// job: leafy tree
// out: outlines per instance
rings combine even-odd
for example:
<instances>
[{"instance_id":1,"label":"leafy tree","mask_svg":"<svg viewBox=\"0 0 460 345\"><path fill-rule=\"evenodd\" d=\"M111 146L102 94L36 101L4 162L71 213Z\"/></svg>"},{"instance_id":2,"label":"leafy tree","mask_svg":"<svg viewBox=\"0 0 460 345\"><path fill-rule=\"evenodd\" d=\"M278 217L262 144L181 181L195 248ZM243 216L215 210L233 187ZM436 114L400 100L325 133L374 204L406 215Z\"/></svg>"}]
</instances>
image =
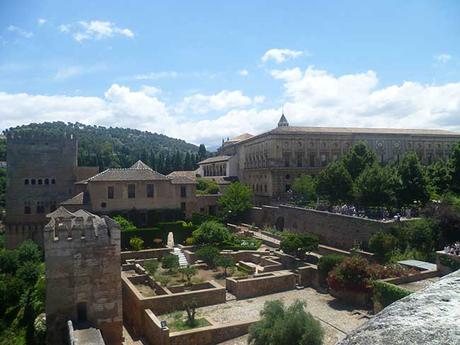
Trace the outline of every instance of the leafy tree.
<instances>
[{"instance_id":1,"label":"leafy tree","mask_svg":"<svg viewBox=\"0 0 460 345\"><path fill-rule=\"evenodd\" d=\"M146 261L144 264L144 268L145 268L149 275L154 276L157 271L159 266L159 262L156 260L149 260L151 261Z\"/></svg>"},{"instance_id":2,"label":"leafy tree","mask_svg":"<svg viewBox=\"0 0 460 345\"><path fill-rule=\"evenodd\" d=\"M211 220L203 223L192 233L193 238L195 244L214 244L218 245L230 239L231 238L231 234L227 228L223 224L216 221Z\"/></svg>"},{"instance_id":3,"label":"leafy tree","mask_svg":"<svg viewBox=\"0 0 460 345\"><path fill-rule=\"evenodd\" d=\"M418 202L423 206L429 199L429 194L427 186L427 182L422 169L421 165L417 156L414 152L406 154L399 168L399 172L401 183L399 190L397 192L398 200L402 206L409 206L414 204L414 202Z\"/></svg>"},{"instance_id":4,"label":"leafy tree","mask_svg":"<svg viewBox=\"0 0 460 345\"><path fill-rule=\"evenodd\" d=\"M183 277L185 276L187 280L187 285L191 285L191 280L193 276L197 273L197 268L193 266L187 266L179 269L179 271L183 276Z\"/></svg>"},{"instance_id":5,"label":"leafy tree","mask_svg":"<svg viewBox=\"0 0 460 345\"><path fill-rule=\"evenodd\" d=\"M426 168L426 175L429 187L435 193L435 197L439 197L445 193L448 192L452 178L452 171L450 165L443 161L438 161Z\"/></svg>"},{"instance_id":6,"label":"leafy tree","mask_svg":"<svg viewBox=\"0 0 460 345\"><path fill-rule=\"evenodd\" d=\"M196 251L196 255L198 259L203 261L204 262L209 266L207 267L214 267L216 262L217 257L221 254L218 248L213 246L206 246L201 248Z\"/></svg>"},{"instance_id":7,"label":"leafy tree","mask_svg":"<svg viewBox=\"0 0 460 345\"><path fill-rule=\"evenodd\" d=\"M196 309L198 305L196 301L194 300L190 301L188 301L183 304L187 314L187 322L190 327L194 327L196 324L195 316L196 314Z\"/></svg>"},{"instance_id":8,"label":"leafy tree","mask_svg":"<svg viewBox=\"0 0 460 345\"><path fill-rule=\"evenodd\" d=\"M338 265L346 258L346 256L337 254L332 254L328 255L325 255L320 258L317 265L318 271L322 276L322 277L326 278L329 272L331 271Z\"/></svg>"},{"instance_id":9,"label":"leafy tree","mask_svg":"<svg viewBox=\"0 0 460 345\"><path fill-rule=\"evenodd\" d=\"M253 197L251 189L249 187L238 182L233 182L227 187L220 198L219 197L218 205L222 215L226 220L231 221L239 221L243 217L244 213L252 207L252 201Z\"/></svg>"},{"instance_id":10,"label":"leafy tree","mask_svg":"<svg viewBox=\"0 0 460 345\"><path fill-rule=\"evenodd\" d=\"M219 186L216 181L210 179L202 178L198 178L197 180L197 184L196 188L197 190L197 194L218 194L219 192Z\"/></svg>"},{"instance_id":11,"label":"leafy tree","mask_svg":"<svg viewBox=\"0 0 460 345\"><path fill-rule=\"evenodd\" d=\"M395 190L398 182L396 172L389 166L383 168L376 164L367 167L356 180L355 189L357 203L367 207L382 207L380 206L390 207L395 206L396 202L395 195Z\"/></svg>"},{"instance_id":12,"label":"leafy tree","mask_svg":"<svg viewBox=\"0 0 460 345\"><path fill-rule=\"evenodd\" d=\"M349 173L352 179L356 179L365 169L373 165L376 161L375 153L363 142L359 142L353 146L349 152L343 157L343 164L345 168Z\"/></svg>"},{"instance_id":13,"label":"leafy tree","mask_svg":"<svg viewBox=\"0 0 460 345\"><path fill-rule=\"evenodd\" d=\"M334 162L326 167L318 176L317 185L317 193L321 196L328 200L330 204L335 204L341 202L351 201L353 193L353 181L350 174L340 162Z\"/></svg>"},{"instance_id":14,"label":"leafy tree","mask_svg":"<svg viewBox=\"0 0 460 345\"><path fill-rule=\"evenodd\" d=\"M162 267L169 270L169 272L175 272L179 267L179 258L177 255L171 254L167 254L169 255L164 256L162 260Z\"/></svg>"},{"instance_id":15,"label":"leafy tree","mask_svg":"<svg viewBox=\"0 0 460 345\"><path fill-rule=\"evenodd\" d=\"M42 254L38 246L31 240L27 240L23 242L22 242L20 246L17 248L17 254L19 265L21 265L29 261L34 263L38 263L40 262L42 258Z\"/></svg>"},{"instance_id":16,"label":"leafy tree","mask_svg":"<svg viewBox=\"0 0 460 345\"><path fill-rule=\"evenodd\" d=\"M309 202L316 201L317 196L316 193L316 185L314 177L310 175L303 174L299 177L294 179L292 186L292 190L296 199L303 203L307 203Z\"/></svg>"},{"instance_id":17,"label":"leafy tree","mask_svg":"<svg viewBox=\"0 0 460 345\"><path fill-rule=\"evenodd\" d=\"M451 166L452 168L452 172L451 179L450 183L452 191L458 194L460 194L460 142L453 148L452 155L450 161Z\"/></svg>"},{"instance_id":18,"label":"leafy tree","mask_svg":"<svg viewBox=\"0 0 460 345\"><path fill-rule=\"evenodd\" d=\"M224 275L226 278L227 274L227 269L232 267L236 264L235 263L234 259L230 256L226 256L222 255L223 256L217 256L215 259L215 264L216 266L224 268Z\"/></svg>"},{"instance_id":19,"label":"leafy tree","mask_svg":"<svg viewBox=\"0 0 460 345\"><path fill-rule=\"evenodd\" d=\"M374 253L379 260L384 262L388 261L391 257L393 253L398 247L398 238L391 234L386 233L382 232L378 232L370 237L369 242L369 246L370 250Z\"/></svg>"},{"instance_id":20,"label":"leafy tree","mask_svg":"<svg viewBox=\"0 0 460 345\"><path fill-rule=\"evenodd\" d=\"M143 249L144 247L144 242L141 238L137 237L132 237L129 241L130 246L134 251L138 251Z\"/></svg>"},{"instance_id":21,"label":"leafy tree","mask_svg":"<svg viewBox=\"0 0 460 345\"><path fill-rule=\"evenodd\" d=\"M159 274L155 275L155 281L159 282L161 286L167 287L171 280L171 277L167 275L162 274Z\"/></svg>"},{"instance_id":22,"label":"leafy tree","mask_svg":"<svg viewBox=\"0 0 460 345\"><path fill-rule=\"evenodd\" d=\"M264 309L260 312L261 320L250 326L248 344L253 345L323 345L324 331L319 321L314 319L313 316L305 311L305 303L296 300L291 306L287 307L279 300L265 302Z\"/></svg>"},{"instance_id":23,"label":"leafy tree","mask_svg":"<svg viewBox=\"0 0 460 345\"><path fill-rule=\"evenodd\" d=\"M120 215L118 215L113 217L113 219L120 225L121 231L129 231L136 230L136 226L130 221L124 217Z\"/></svg>"},{"instance_id":24,"label":"leafy tree","mask_svg":"<svg viewBox=\"0 0 460 345\"><path fill-rule=\"evenodd\" d=\"M293 233L287 232L289 233L284 233L282 239L280 243L280 248L286 253L294 255L298 255L305 252L309 252L313 251L317 249L319 244L319 240L316 236L309 234L301 234Z\"/></svg>"}]
</instances>

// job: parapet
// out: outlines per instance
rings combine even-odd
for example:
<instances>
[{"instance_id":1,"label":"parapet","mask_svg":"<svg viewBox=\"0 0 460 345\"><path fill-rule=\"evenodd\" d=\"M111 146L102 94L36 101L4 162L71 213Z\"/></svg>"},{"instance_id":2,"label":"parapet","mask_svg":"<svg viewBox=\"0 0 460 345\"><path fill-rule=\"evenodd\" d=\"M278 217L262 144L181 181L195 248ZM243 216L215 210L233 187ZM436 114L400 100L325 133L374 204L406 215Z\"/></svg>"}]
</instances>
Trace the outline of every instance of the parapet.
<instances>
[{"instance_id":1,"label":"parapet","mask_svg":"<svg viewBox=\"0 0 460 345\"><path fill-rule=\"evenodd\" d=\"M118 223L107 217L103 218L81 209L73 213L61 206L61 207L46 216L51 219L44 229L44 242L50 241L54 242L63 241L70 241L79 240L105 242L112 240L119 240L120 236Z\"/></svg>"},{"instance_id":2,"label":"parapet","mask_svg":"<svg viewBox=\"0 0 460 345\"><path fill-rule=\"evenodd\" d=\"M7 143L12 144L36 144L37 142L42 143L53 143L72 142L76 143L76 139L73 134L69 133L55 133L40 131L10 131L6 131Z\"/></svg>"}]
</instances>

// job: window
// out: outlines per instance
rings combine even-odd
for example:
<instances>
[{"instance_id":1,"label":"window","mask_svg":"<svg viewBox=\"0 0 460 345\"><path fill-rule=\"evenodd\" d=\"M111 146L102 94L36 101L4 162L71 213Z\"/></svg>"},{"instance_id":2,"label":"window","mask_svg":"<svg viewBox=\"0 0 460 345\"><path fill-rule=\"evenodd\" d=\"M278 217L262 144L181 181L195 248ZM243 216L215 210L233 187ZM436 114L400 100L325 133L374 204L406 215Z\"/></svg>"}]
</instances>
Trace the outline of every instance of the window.
<instances>
[{"instance_id":1,"label":"window","mask_svg":"<svg viewBox=\"0 0 460 345\"><path fill-rule=\"evenodd\" d=\"M44 181L45 185L49 185L49 180L47 177Z\"/></svg>"},{"instance_id":2,"label":"window","mask_svg":"<svg viewBox=\"0 0 460 345\"><path fill-rule=\"evenodd\" d=\"M313 153L312 152L309 156L309 165L310 167L314 167L315 165L315 154Z\"/></svg>"},{"instance_id":3,"label":"window","mask_svg":"<svg viewBox=\"0 0 460 345\"><path fill-rule=\"evenodd\" d=\"M50 204L50 212L54 212L52 211L56 210L56 203L55 201L51 201Z\"/></svg>"},{"instance_id":4,"label":"window","mask_svg":"<svg viewBox=\"0 0 460 345\"><path fill-rule=\"evenodd\" d=\"M34 185L36 184L36 180L35 179L31 179L31 184Z\"/></svg>"},{"instance_id":5,"label":"window","mask_svg":"<svg viewBox=\"0 0 460 345\"><path fill-rule=\"evenodd\" d=\"M38 179L38 185L42 185L43 184L43 180L42 179Z\"/></svg>"},{"instance_id":6,"label":"window","mask_svg":"<svg viewBox=\"0 0 460 345\"><path fill-rule=\"evenodd\" d=\"M29 179L25 179L24 181L24 185L29 185Z\"/></svg>"},{"instance_id":7,"label":"window","mask_svg":"<svg viewBox=\"0 0 460 345\"><path fill-rule=\"evenodd\" d=\"M45 208L43 202L37 202L36 209L36 213L39 214L45 213Z\"/></svg>"},{"instance_id":8,"label":"window","mask_svg":"<svg viewBox=\"0 0 460 345\"><path fill-rule=\"evenodd\" d=\"M135 184L128 184L128 198L135 198Z\"/></svg>"},{"instance_id":9,"label":"window","mask_svg":"<svg viewBox=\"0 0 460 345\"><path fill-rule=\"evenodd\" d=\"M112 186L108 186L107 191L107 198L110 199L114 199L114 187Z\"/></svg>"},{"instance_id":10,"label":"window","mask_svg":"<svg viewBox=\"0 0 460 345\"><path fill-rule=\"evenodd\" d=\"M182 198L188 197L187 196L187 191L186 186L181 186L181 188L180 193Z\"/></svg>"},{"instance_id":11,"label":"window","mask_svg":"<svg viewBox=\"0 0 460 345\"><path fill-rule=\"evenodd\" d=\"M79 322L83 322L87 321L87 306L86 302L79 302L81 303L77 303L77 321Z\"/></svg>"},{"instance_id":12,"label":"window","mask_svg":"<svg viewBox=\"0 0 460 345\"><path fill-rule=\"evenodd\" d=\"M153 198L154 196L154 185L152 184L147 184L146 187L146 194L147 198Z\"/></svg>"},{"instance_id":13,"label":"window","mask_svg":"<svg viewBox=\"0 0 460 345\"><path fill-rule=\"evenodd\" d=\"M181 202L181 211L184 212L186 211L186 203L185 202Z\"/></svg>"},{"instance_id":14,"label":"window","mask_svg":"<svg viewBox=\"0 0 460 345\"><path fill-rule=\"evenodd\" d=\"M54 178L51 179L51 184L53 184L53 186L56 182Z\"/></svg>"},{"instance_id":15,"label":"window","mask_svg":"<svg viewBox=\"0 0 460 345\"><path fill-rule=\"evenodd\" d=\"M289 180L290 179L290 175L288 173L285 177L285 179Z\"/></svg>"},{"instance_id":16,"label":"window","mask_svg":"<svg viewBox=\"0 0 460 345\"><path fill-rule=\"evenodd\" d=\"M26 204L24 207L24 214L31 214L31 208L29 204Z\"/></svg>"},{"instance_id":17,"label":"window","mask_svg":"<svg viewBox=\"0 0 460 345\"><path fill-rule=\"evenodd\" d=\"M321 162L321 166L326 166L327 164L327 158L326 154L321 154L320 157Z\"/></svg>"},{"instance_id":18,"label":"window","mask_svg":"<svg viewBox=\"0 0 460 345\"><path fill-rule=\"evenodd\" d=\"M106 202L101 202L101 208L106 208L107 205Z\"/></svg>"},{"instance_id":19,"label":"window","mask_svg":"<svg viewBox=\"0 0 460 345\"><path fill-rule=\"evenodd\" d=\"M285 152L284 154L283 152L284 167L289 167L290 165L290 154L289 152Z\"/></svg>"},{"instance_id":20,"label":"window","mask_svg":"<svg viewBox=\"0 0 460 345\"><path fill-rule=\"evenodd\" d=\"M303 163L303 152L297 152L297 167L302 167Z\"/></svg>"}]
</instances>

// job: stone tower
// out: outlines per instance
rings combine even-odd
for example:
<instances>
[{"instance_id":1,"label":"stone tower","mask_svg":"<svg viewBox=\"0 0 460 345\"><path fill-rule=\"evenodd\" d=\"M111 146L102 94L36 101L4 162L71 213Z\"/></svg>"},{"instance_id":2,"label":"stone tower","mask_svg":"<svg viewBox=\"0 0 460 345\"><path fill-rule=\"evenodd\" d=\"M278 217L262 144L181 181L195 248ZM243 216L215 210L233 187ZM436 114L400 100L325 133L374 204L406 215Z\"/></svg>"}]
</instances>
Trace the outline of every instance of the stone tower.
<instances>
[{"instance_id":1,"label":"stone tower","mask_svg":"<svg viewBox=\"0 0 460 345\"><path fill-rule=\"evenodd\" d=\"M72 196L75 179L75 169L77 165L77 140L70 135L55 135L35 133L16 133L12 131L7 134L7 163L6 220L6 241L8 248L13 248L26 239L33 239L38 245L43 245L43 227L47 223L46 214L55 210L58 204Z\"/></svg>"},{"instance_id":2,"label":"stone tower","mask_svg":"<svg viewBox=\"0 0 460 345\"><path fill-rule=\"evenodd\" d=\"M96 328L100 330L106 344L117 345L122 343L122 304L120 250L120 229L118 223L107 217L100 217L83 210L72 213L61 207L47 216L51 219L44 229L44 239L46 274L46 304L47 344L65 344L67 322L71 320L76 330L81 329Z\"/></svg>"}]
</instances>

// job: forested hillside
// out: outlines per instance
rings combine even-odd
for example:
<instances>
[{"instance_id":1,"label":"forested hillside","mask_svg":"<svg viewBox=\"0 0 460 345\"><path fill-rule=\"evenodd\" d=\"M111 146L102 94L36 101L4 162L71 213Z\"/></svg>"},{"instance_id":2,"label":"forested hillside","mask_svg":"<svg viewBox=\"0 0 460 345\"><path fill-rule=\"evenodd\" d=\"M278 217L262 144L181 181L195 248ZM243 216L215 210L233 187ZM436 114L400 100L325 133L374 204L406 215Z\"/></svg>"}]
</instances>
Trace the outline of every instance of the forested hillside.
<instances>
[{"instance_id":1,"label":"forested hillside","mask_svg":"<svg viewBox=\"0 0 460 345\"><path fill-rule=\"evenodd\" d=\"M128 167L140 159L161 173L167 174L175 170L191 170L197 167L196 163L207 156L204 145L197 146L178 139L171 138L164 135L131 129L123 128L108 128L100 126L90 126L79 123L46 122L38 124L32 124L11 128L6 131L23 132L37 131L56 134L65 133L72 133L78 138L79 148L78 165L89 166L99 166L101 170L110 167Z\"/></svg>"}]
</instances>

